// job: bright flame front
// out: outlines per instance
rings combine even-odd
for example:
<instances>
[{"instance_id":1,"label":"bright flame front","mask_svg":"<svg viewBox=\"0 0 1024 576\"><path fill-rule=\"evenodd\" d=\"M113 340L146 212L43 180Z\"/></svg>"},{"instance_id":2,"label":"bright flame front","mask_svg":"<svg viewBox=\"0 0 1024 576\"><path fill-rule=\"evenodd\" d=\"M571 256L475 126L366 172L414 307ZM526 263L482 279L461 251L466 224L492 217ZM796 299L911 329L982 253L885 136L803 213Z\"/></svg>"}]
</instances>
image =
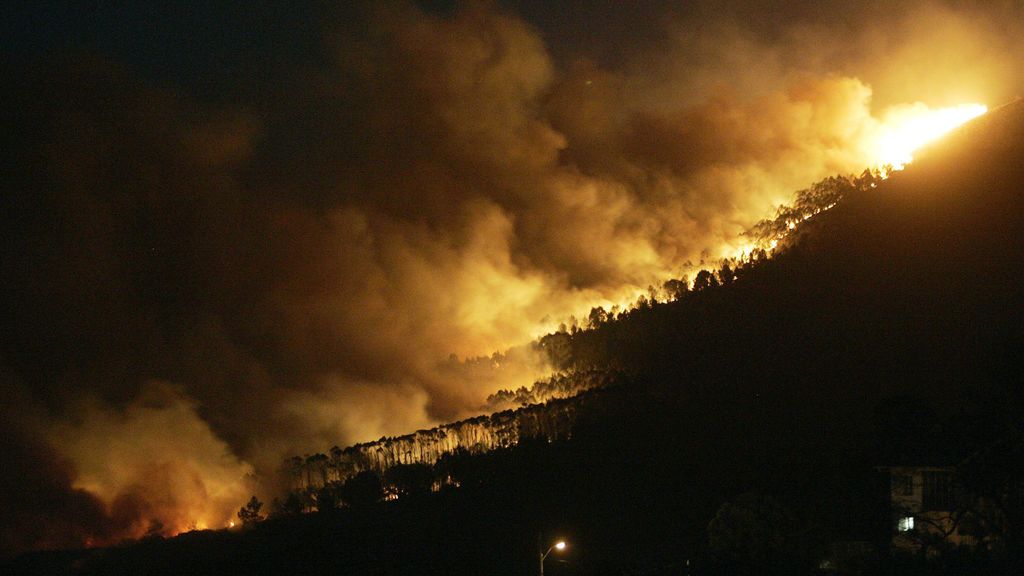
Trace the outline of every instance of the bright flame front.
<instances>
[{"instance_id":1,"label":"bright flame front","mask_svg":"<svg viewBox=\"0 0 1024 576\"><path fill-rule=\"evenodd\" d=\"M875 162L877 166L891 165L895 170L900 170L913 161L913 153L923 146L938 139L945 134L965 123L988 112L987 106L975 103L961 105L933 110L919 103L914 105L897 107L888 112L882 126L877 143L877 157Z\"/></svg>"},{"instance_id":2,"label":"bright flame front","mask_svg":"<svg viewBox=\"0 0 1024 576\"><path fill-rule=\"evenodd\" d=\"M897 105L888 109L870 132L866 142L866 158L872 158L870 167L879 170L881 178L887 178L889 170L902 170L915 159L913 154L922 147L937 140L953 130L988 111L987 105L975 103L963 104L934 110L919 102L914 104ZM747 241L738 246L726 245L721 252L725 258L745 260L751 257L755 250L764 249L770 252L792 231L805 221L824 211L831 209L835 204L833 203L786 222L786 229L762 245Z\"/></svg>"}]
</instances>

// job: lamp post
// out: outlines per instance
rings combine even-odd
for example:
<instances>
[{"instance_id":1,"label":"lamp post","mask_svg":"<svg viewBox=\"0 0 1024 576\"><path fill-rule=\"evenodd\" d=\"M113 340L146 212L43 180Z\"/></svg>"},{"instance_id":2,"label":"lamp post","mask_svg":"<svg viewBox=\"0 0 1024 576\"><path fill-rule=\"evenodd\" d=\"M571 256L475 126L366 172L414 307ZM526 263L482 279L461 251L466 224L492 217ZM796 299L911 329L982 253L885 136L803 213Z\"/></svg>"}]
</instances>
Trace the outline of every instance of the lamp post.
<instances>
[{"instance_id":1,"label":"lamp post","mask_svg":"<svg viewBox=\"0 0 1024 576\"><path fill-rule=\"evenodd\" d=\"M564 540L559 540L550 546L547 551L541 552L543 548L541 544L540 535L538 539L539 567L539 572L540 576L544 576L544 562L548 555L554 550L563 551L567 545Z\"/></svg>"}]
</instances>

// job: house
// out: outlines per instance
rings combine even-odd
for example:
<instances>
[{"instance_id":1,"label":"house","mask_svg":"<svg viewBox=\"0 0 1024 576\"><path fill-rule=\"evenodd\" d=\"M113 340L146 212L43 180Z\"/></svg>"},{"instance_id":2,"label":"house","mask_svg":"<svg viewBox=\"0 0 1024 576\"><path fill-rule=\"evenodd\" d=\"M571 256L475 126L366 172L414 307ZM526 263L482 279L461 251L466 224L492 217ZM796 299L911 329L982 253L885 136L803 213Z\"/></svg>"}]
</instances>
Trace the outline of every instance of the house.
<instances>
[{"instance_id":1,"label":"house","mask_svg":"<svg viewBox=\"0 0 1024 576\"><path fill-rule=\"evenodd\" d=\"M973 546L977 543L975 538L966 530L962 491L957 486L955 468L944 466L895 466L886 468L890 474L891 549L894 554L905 553L915 553L923 549L927 552L957 546Z\"/></svg>"}]
</instances>

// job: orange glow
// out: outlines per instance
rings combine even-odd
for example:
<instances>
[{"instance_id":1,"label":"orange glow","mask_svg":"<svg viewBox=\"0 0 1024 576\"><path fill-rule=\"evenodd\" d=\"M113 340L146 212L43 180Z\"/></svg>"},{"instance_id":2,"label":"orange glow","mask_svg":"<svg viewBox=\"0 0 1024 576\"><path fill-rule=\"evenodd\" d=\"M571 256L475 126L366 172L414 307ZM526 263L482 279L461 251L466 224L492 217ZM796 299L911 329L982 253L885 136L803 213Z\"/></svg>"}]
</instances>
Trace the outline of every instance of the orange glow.
<instances>
[{"instance_id":1,"label":"orange glow","mask_svg":"<svg viewBox=\"0 0 1024 576\"><path fill-rule=\"evenodd\" d=\"M965 123L988 112L987 106L975 103L965 104L932 110L920 103L893 108L886 115L877 142L875 165L879 166L890 165L896 170L900 170L913 161L915 151Z\"/></svg>"},{"instance_id":2,"label":"orange glow","mask_svg":"<svg viewBox=\"0 0 1024 576\"><path fill-rule=\"evenodd\" d=\"M112 510L120 503L123 524L113 539L136 538L155 532L168 537L184 532L212 527L229 527L235 523L232 519L252 491L249 481L254 468L231 454L228 447L198 415L196 405L186 397L181 389L167 383L150 382L137 400L119 411L92 403L83 413L84 417L75 425L55 431L54 443L75 465L79 475L73 483L74 488L91 493Z\"/></svg>"},{"instance_id":3,"label":"orange glow","mask_svg":"<svg viewBox=\"0 0 1024 576\"><path fill-rule=\"evenodd\" d=\"M887 110L877 129L875 138L869 139L868 149L873 151L874 157L870 165L881 170L881 178L887 178L886 167L890 167L894 171L902 170L913 161L916 151L973 119L985 114L988 110L985 104L971 103L936 109L932 109L921 102L913 104L896 106ZM786 236L804 222L821 212L831 209L835 204L831 204L813 212L803 214L801 218L787 221L787 229L761 246L748 242L735 246L726 245L721 252L723 258L745 260L759 247L771 253Z\"/></svg>"}]
</instances>

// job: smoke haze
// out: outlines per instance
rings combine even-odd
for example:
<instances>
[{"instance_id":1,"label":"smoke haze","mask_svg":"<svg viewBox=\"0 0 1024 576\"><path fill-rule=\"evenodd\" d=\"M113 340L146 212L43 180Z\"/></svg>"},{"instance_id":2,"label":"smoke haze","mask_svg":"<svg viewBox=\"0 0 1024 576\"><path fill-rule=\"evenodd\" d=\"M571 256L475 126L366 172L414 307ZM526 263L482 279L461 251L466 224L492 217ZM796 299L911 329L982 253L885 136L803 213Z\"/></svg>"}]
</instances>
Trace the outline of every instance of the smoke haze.
<instances>
[{"instance_id":1,"label":"smoke haze","mask_svg":"<svg viewBox=\"0 0 1024 576\"><path fill-rule=\"evenodd\" d=\"M406 432L477 413L497 389L525 386L547 374L544 359L525 343L595 305L628 302L694 263L724 256L742 242L741 233L801 188L828 175L861 171L875 159L873 146L888 107L920 101L935 107L974 100L998 105L1019 90L1024 41L1020 3L828 3L800 3L781 11L773 2L593 4L576 10L527 1L443 7L398 2L331 9L314 4L297 16L266 5L246 15L105 14L127 41L52 42L41 52L20 33L5 59L5 130L19 145L5 152L2 339L4 450L13 464L3 473L3 551L113 542L120 538L225 524L253 490L269 498L281 458ZM229 27L207 53L189 45L188 19L201 17L207 28L194 27L199 44ZM250 60L234 54L258 39Z\"/></svg>"}]
</instances>

